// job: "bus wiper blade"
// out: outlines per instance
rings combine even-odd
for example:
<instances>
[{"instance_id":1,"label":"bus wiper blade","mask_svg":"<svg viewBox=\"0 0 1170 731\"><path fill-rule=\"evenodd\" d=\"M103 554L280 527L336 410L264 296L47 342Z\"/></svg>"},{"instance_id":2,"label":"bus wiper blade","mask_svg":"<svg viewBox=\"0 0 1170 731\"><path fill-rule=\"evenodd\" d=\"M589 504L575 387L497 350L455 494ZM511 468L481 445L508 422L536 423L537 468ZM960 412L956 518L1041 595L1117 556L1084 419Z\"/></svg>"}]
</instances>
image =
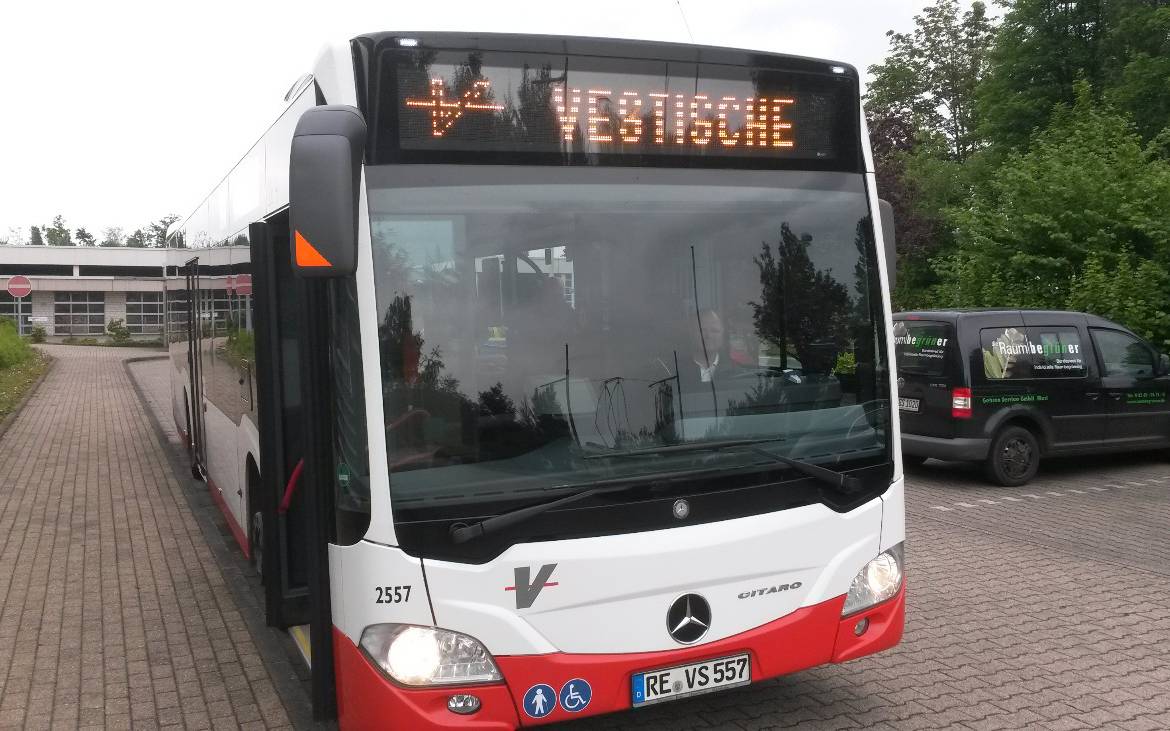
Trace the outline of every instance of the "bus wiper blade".
<instances>
[{"instance_id":1,"label":"bus wiper blade","mask_svg":"<svg viewBox=\"0 0 1170 731\"><path fill-rule=\"evenodd\" d=\"M794 459L785 456L774 454L758 447L752 447L749 451L761 455L790 467L805 475L837 488L847 493L859 492L863 487L862 481L857 477L823 467L812 463Z\"/></svg>"},{"instance_id":2,"label":"bus wiper blade","mask_svg":"<svg viewBox=\"0 0 1170 731\"><path fill-rule=\"evenodd\" d=\"M616 493L646 487L654 483L669 479L692 478L698 475L725 473L724 467L719 469L672 471L642 474L585 483L576 486L582 489L559 498L510 511L470 524L456 524L451 527L450 536L453 543L461 544L488 534L499 532L547 512L585 499L596 495Z\"/></svg>"},{"instance_id":3,"label":"bus wiper blade","mask_svg":"<svg viewBox=\"0 0 1170 731\"><path fill-rule=\"evenodd\" d=\"M599 459L681 453L697 451L717 451L729 448L754 445L773 442L784 441L783 436L773 438L760 438L750 439L702 441L653 447L637 448L625 450L614 450L600 449L584 456L583 459Z\"/></svg>"},{"instance_id":4,"label":"bus wiper blade","mask_svg":"<svg viewBox=\"0 0 1170 731\"><path fill-rule=\"evenodd\" d=\"M583 459L593 459L678 453L707 450L712 451L741 447L747 447L749 451L785 465L808 476L848 493L858 492L863 486L861 480L855 477L807 462L772 453L759 447L759 444L784 441L784 437L731 440L719 440L616 451L605 451L587 455Z\"/></svg>"}]
</instances>

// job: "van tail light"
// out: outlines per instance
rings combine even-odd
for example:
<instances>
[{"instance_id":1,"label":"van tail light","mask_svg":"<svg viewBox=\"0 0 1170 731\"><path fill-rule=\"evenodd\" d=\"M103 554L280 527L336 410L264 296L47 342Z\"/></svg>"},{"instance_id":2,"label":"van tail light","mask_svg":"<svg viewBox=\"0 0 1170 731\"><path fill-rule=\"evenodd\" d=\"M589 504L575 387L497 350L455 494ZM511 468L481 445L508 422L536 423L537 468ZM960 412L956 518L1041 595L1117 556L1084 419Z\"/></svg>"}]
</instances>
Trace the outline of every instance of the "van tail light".
<instances>
[{"instance_id":1,"label":"van tail light","mask_svg":"<svg viewBox=\"0 0 1170 731\"><path fill-rule=\"evenodd\" d=\"M972 404L971 389L961 387L952 389L952 418L959 419L968 419L972 417Z\"/></svg>"}]
</instances>

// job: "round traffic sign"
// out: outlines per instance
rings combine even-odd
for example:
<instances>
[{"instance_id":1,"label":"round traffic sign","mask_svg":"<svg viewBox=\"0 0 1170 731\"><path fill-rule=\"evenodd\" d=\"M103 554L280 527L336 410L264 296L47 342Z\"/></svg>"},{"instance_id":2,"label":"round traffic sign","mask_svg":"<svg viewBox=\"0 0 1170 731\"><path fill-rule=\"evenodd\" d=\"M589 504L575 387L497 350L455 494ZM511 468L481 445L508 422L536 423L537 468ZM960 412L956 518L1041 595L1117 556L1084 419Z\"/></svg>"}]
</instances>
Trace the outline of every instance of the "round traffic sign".
<instances>
[{"instance_id":1,"label":"round traffic sign","mask_svg":"<svg viewBox=\"0 0 1170 731\"><path fill-rule=\"evenodd\" d=\"M7 285L7 291L13 298L21 298L26 297L31 293L33 289L31 281L26 277L22 275L16 275L9 278Z\"/></svg>"}]
</instances>

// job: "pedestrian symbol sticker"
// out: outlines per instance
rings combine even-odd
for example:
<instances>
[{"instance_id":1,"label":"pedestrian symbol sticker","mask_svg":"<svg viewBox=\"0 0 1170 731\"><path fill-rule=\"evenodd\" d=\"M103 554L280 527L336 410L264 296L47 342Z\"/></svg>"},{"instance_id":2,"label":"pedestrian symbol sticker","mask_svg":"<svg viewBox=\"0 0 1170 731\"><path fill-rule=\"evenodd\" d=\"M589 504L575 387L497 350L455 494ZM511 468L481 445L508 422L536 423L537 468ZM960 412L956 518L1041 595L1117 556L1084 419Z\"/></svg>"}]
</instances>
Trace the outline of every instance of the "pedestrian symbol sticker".
<instances>
[{"instance_id":1,"label":"pedestrian symbol sticker","mask_svg":"<svg viewBox=\"0 0 1170 731\"><path fill-rule=\"evenodd\" d=\"M576 678L567 682L562 686L559 696L560 705L567 711L576 713L584 710L588 705L591 699L591 687L584 679Z\"/></svg>"},{"instance_id":2,"label":"pedestrian symbol sticker","mask_svg":"<svg viewBox=\"0 0 1170 731\"><path fill-rule=\"evenodd\" d=\"M538 684L531 687L525 694L523 698L523 706L526 713L532 718L541 718L550 714L556 708L556 693L551 686L544 684Z\"/></svg>"}]
</instances>

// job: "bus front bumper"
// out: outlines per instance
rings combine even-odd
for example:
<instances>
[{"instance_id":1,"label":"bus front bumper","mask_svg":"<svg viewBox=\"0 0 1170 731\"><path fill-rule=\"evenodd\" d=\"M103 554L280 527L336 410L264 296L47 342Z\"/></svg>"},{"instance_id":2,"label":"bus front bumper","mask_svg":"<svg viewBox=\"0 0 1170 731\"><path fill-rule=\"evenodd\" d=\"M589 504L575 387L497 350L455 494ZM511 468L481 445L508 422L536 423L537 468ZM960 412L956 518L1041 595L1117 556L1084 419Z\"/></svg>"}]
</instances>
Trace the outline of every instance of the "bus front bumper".
<instances>
[{"instance_id":1,"label":"bus front bumper","mask_svg":"<svg viewBox=\"0 0 1170 731\"><path fill-rule=\"evenodd\" d=\"M894 647L904 632L905 584L894 598L863 611L842 619L843 596L799 610L777 620L735 636L697 646L657 652L625 654L552 654L495 657L505 681L497 684L433 688L406 688L390 682L352 641L334 628L334 643L340 729L513 729L631 709L631 678L636 673L748 652L751 659L752 683L832 662L844 662ZM572 713L554 703L551 713L536 720L523 711L523 695L537 683L557 689L573 679L584 679L591 687L591 699L584 708ZM467 693L480 698L481 708L471 715L460 715L447 709L450 696ZM865 630L856 634L864 619Z\"/></svg>"}]
</instances>

